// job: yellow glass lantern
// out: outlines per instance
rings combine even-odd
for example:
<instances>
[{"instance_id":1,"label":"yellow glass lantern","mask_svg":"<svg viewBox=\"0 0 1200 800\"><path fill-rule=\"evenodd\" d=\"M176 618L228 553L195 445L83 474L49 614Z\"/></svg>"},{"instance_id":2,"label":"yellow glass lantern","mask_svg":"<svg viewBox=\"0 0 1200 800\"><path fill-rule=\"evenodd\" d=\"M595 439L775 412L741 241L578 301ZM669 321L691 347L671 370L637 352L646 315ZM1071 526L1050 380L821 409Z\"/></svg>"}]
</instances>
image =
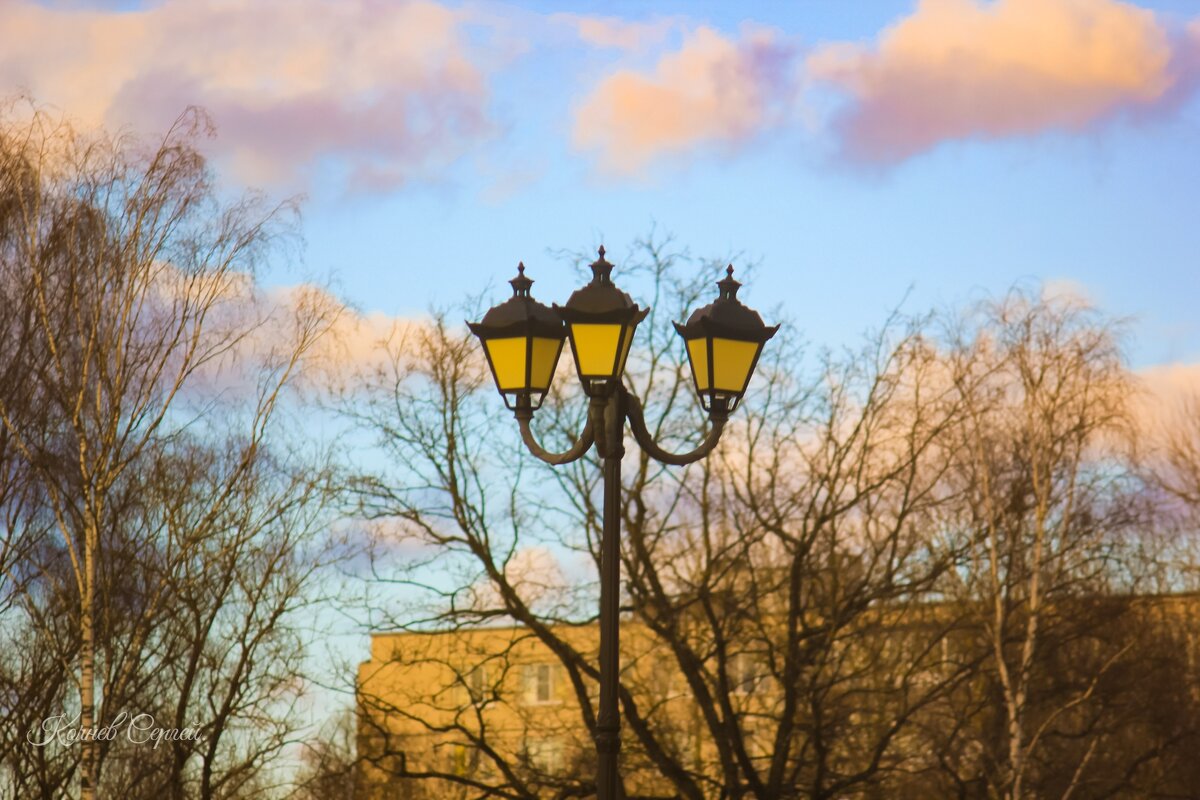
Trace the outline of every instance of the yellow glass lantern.
<instances>
[{"instance_id":1,"label":"yellow glass lantern","mask_svg":"<svg viewBox=\"0 0 1200 800\"><path fill-rule=\"evenodd\" d=\"M566 324L577 371L587 396L606 397L619 386L637 324L645 318L650 309L640 309L626 293L620 290L612 283L610 275L613 265L605 260L605 250L600 246L598 260L592 263L593 280L572 294L565 306L554 306L554 310Z\"/></svg>"},{"instance_id":2,"label":"yellow glass lantern","mask_svg":"<svg viewBox=\"0 0 1200 800\"><path fill-rule=\"evenodd\" d=\"M684 339L696 389L703 408L711 413L725 414L734 410L745 392L763 346L777 331L779 326L769 327L764 324L759 314L738 301L735 294L742 284L732 278L733 267L729 264L725 278L717 283L720 295L713 303L694 312L683 326L675 323L676 329Z\"/></svg>"},{"instance_id":3,"label":"yellow glass lantern","mask_svg":"<svg viewBox=\"0 0 1200 800\"><path fill-rule=\"evenodd\" d=\"M533 281L524 275L524 266L522 262L518 267L518 275L510 281L514 294L506 301L490 309L480 323L468 323L469 330L481 340L495 383L509 409L521 407L535 410L540 407L550 386L566 334L562 321L552 309L534 300L529 294Z\"/></svg>"}]
</instances>

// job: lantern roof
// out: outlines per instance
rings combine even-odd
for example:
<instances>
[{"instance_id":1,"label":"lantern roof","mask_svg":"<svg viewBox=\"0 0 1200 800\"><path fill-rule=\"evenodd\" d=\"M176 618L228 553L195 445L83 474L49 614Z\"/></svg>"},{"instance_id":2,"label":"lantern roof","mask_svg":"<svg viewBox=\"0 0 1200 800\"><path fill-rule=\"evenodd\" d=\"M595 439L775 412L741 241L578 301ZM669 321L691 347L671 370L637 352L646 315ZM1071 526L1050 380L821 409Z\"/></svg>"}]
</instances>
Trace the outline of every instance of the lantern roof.
<instances>
[{"instance_id":1,"label":"lantern roof","mask_svg":"<svg viewBox=\"0 0 1200 800\"><path fill-rule=\"evenodd\" d=\"M589 265L594 276L588 284L572 293L566 304L553 307L565 321L624 322L636 316L640 320L649 311L640 309L629 294L619 289L611 280L611 271L614 265L606 260L604 246L598 248L598 259Z\"/></svg>"},{"instance_id":2,"label":"lantern roof","mask_svg":"<svg viewBox=\"0 0 1200 800\"><path fill-rule=\"evenodd\" d=\"M742 284L732 277L734 269L731 263L727 268L725 278L717 282L719 296L715 301L694 311L684 325L675 324L677 331L688 340L709 335L738 340L757 342L765 342L777 332L779 326L768 327L764 324L759 313L743 304L735 295Z\"/></svg>"},{"instance_id":3,"label":"lantern roof","mask_svg":"<svg viewBox=\"0 0 1200 800\"><path fill-rule=\"evenodd\" d=\"M531 298L530 290L534 281L526 276L523 261L518 266L518 275L509 281L513 289L513 296L488 310L480 323L469 323L469 327L475 335L485 338L495 338L526 335L562 338L564 334L562 321L553 309Z\"/></svg>"}]
</instances>

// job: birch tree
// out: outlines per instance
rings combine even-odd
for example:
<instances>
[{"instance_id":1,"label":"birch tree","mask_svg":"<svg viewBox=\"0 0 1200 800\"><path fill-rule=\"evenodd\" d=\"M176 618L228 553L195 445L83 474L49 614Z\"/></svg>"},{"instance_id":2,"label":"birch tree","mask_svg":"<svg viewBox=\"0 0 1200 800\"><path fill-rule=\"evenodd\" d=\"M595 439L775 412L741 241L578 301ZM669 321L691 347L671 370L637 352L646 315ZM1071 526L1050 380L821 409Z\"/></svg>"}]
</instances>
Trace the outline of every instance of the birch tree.
<instances>
[{"instance_id":1,"label":"birch tree","mask_svg":"<svg viewBox=\"0 0 1200 800\"><path fill-rule=\"evenodd\" d=\"M173 483L174 500L152 481L177 475L190 433L221 405L189 391L202 371L228 361L260 334L264 319L247 311L243 302L258 262L286 230L288 207L267 205L258 197L222 202L196 141L210 131L207 118L199 110L188 110L160 141L148 145L128 136L78 132L46 112L22 107L2 120L0 131L0 290L6 310L2 372L20 382L0 398L0 431L19 474L32 483L62 556L62 574L75 598L75 639L63 642L62 631L38 631L62 661L78 669L73 676L79 711L79 796L95 798L106 746L88 734L118 711L101 703L107 694L119 702L147 685L140 663L164 641L162 624L178 611L172 607L214 562L200 558L217 533L224 549L211 554L229 557L230 535L243 536L248 549L271 524L261 521L237 531L229 515L270 512L283 515L295 491L247 493L262 476L269 450L264 443L285 388L337 312L313 307L298 315L292 336L269 350L250 381L248 413L223 419L246 423L239 435L218 431L214 443L234 444L227 457L206 462L221 469L193 472L198 484ZM247 548L231 579L242 582L256 568L258 580L282 580L287 573L252 562ZM230 702L241 702L246 677L202 660L215 692L224 676L234 680ZM262 623L248 619L241 641L249 647L264 635ZM210 655L212 640L200 629L190 643ZM99 635L111 635L106 658L98 664ZM171 520L171 512L187 508L192 517ZM232 709L216 705L209 711L228 717ZM56 572L46 569L34 577L50 581ZM214 767L212 752L205 761L205 777ZM185 686L181 710L191 698Z\"/></svg>"},{"instance_id":2,"label":"birch tree","mask_svg":"<svg viewBox=\"0 0 1200 800\"><path fill-rule=\"evenodd\" d=\"M994 719L995 738L985 736L992 724L983 723L974 742L976 755L957 779L969 782L974 769L989 788L989 795L1013 800L1049 796L1048 775L1049 741L1073 729L1079 746L1056 755L1069 760L1068 781L1057 789L1065 797L1075 793L1097 755L1101 736L1086 733L1103 708L1095 696L1104 676L1131 653L1132 642L1103 640L1103 632L1115 625L1086 601L1120 589L1119 540L1139 522L1136 486L1127 454L1129 375L1122 362L1116 330L1096 312L1074 301L1048 300L1019 291L961 317L947 336L949 375L966 413L948 476L961 500L950 509L944 533L961 540L964 560L945 576L948 596L972 617L973 643L987 659L973 689L990 694L981 707ZM1075 653L1073 668L1065 672L1055 666L1066 652ZM1051 689L1057 678L1072 677Z\"/></svg>"}]
</instances>

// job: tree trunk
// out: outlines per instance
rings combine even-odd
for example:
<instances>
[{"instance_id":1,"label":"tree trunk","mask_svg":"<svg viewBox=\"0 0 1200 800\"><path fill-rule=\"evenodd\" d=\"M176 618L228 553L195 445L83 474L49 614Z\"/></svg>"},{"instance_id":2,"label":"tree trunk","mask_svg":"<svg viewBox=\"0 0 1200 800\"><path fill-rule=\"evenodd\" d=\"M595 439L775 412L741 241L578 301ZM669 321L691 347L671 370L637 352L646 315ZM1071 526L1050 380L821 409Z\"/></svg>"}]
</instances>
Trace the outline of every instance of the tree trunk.
<instances>
[{"instance_id":1,"label":"tree trunk","mask_svg":"<svg viewBox=\"0 0 1200 800\"><path fill-rule=\"evenodd\" d=\"M94 628L93 623L95 572L94 565L96 530L90 524L85 532L84 555L84 590L81 600L80 692L81 698L81 759L80 800L95 800L97 754L96 749L95 729Z\"/></svg>"}]
</instances>

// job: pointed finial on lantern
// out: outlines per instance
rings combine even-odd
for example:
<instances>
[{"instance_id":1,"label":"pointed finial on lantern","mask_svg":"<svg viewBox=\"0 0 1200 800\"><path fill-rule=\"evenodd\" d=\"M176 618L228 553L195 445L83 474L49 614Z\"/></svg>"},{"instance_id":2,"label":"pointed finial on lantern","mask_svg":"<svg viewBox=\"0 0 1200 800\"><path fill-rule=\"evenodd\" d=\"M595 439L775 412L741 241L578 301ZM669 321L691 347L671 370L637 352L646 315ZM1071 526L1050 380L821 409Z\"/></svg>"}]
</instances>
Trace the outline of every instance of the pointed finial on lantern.
<instances>
[{"instance_id":1,"label":"pointed finial on lantern","mask_svg":"<svg viewBox=\"0 0 1200 800\"><path fill-rule=\"evenodd\" d=\"M521 297L528 297L533 280L524 275L525 268L523 262L519 262L518 269L518 275L509 281L510 284L513 288L514 296Z\"/></svg>"},{"instance_id":2,"label":"pointed finial on lantern","mask_svg":"<svg viewBox=\"0 0 1200 800\"><path fill-rule=\"evenodd\" d=\"M611 279L610 275L613 265L605 259L605 249L602 244L598 249L598 253L599 257L597 261L593 262L590 266L593 272L593 283L610 283Z\"/></svg>"},{"instance_id":3,"label":"pointed finial on lantern","mask_svg":"<svg viewBox=\"0 0 1200 800\"><path fill-rule=\"evenodd\" d=\"M719 297L722 299L735 299L738 290L742 284L733 278L734 265L728 264L726 272L726 277L717 283L720 293Z\"/></svg>"}]
</instances>

